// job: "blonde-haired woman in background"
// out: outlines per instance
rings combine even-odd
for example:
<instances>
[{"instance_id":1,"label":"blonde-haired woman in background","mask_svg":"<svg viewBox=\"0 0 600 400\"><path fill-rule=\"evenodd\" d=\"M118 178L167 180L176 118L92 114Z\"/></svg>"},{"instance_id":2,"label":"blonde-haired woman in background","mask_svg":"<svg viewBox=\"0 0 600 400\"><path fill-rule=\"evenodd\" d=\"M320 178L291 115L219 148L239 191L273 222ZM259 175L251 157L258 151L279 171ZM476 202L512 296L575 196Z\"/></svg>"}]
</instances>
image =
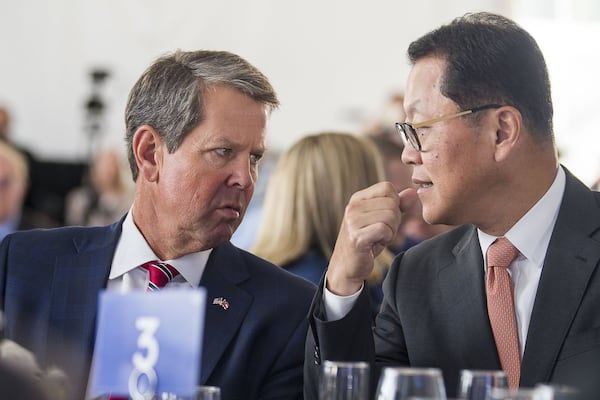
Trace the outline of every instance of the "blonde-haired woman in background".
<instances>
[{"instance_id":1,"label":"blonde-haired woman in background","mask_svg":"<svg viewBox=\"0 0 600 400\"><path fill-rule=\"evenodd\" d=\"M324 132L304 137L282 154L270 178L265 197L262 220L252 252L318 285L332 253L347 203L353 193L385 179L383 160L376 146L367 137L339 132ZM375 268L368 281L373 300L374 312L378 309L381 299L381 283L393 258L393 254L386 250L377 257Z\"/></svg>"}]
</instances>

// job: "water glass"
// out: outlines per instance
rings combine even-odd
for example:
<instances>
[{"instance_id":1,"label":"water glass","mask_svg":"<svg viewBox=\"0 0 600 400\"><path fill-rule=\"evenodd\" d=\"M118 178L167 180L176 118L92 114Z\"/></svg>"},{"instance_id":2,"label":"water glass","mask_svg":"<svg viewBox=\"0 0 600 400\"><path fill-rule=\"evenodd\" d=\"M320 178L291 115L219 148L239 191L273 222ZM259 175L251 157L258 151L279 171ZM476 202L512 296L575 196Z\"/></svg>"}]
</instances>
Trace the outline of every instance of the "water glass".
<instances>
[{"instance_id":1,"label":"water glass","mask_svg":"<svg viewBox=\"0 0 600 400\"><path fill-rule=\"evenodd\" d=\"M221 392L219 387L213 386L200 386L197 388L195 400L221 400Z\"/></svg>"},{"instance_id":2,"label":"water glass","mask_svg":"<svg viewBox=\"0 0 600 400\"><path fill-rule=\"evenodd\" d=\"M434 368L416 368L394 367L385 367L382 372L378 385L376 396L376 400L396 400L419 399L446 400L446 393L443 378L440 369Z\"/></svg>"},{"instance_id":3,"label":"water glass","mask_svg":"<svg viewBox=\"0 0 600 400\"><path fill-rule=\"evenodd\" d=\"M534 389L541 395L540 400L576 400L581 399L581 393L575 388L571 386L556 384L552 384L547 383L543 384L537 384Z\"/></svg>"},{"instance_id":4,"label":"water glass","mask_svg":"<svg viewBox=\"0 0 600 400\"><path fill-rule=\"evenodd\" d=\"M365 362L343 362L324 360L319 391L319 400L367 400L369 395L369 364Z\"/></svg>"},{"instance_id":5,"label":"water glass","mask_svg":"<svg viewBox=\"0 0 600 400\"><path fill-rule=\"evenodd\" d=\"M159 396L155 396L155 400L221 400L221 395L220 388L215 386L197 386L196 393L192 396L184 396L178 395L171 393L161 393Z\"/></svg>"},{"instance_id":6,"label":"water glass","mask_svg":"<svg viewBox=\"0 0 600 400\"><path fill-rule=\"evenodd\" d=\"M460 375L459 387L457 393L457 398L468 400L488 400L490 391L493 388L508 388L508 382L506 374L502 371L498 370L466 370L461 370Z\"/></svg>"},{"instance_id":7,"label":"water glass","mask_svg":"<svg viewBox=\"0 0 600 400\"><path fill-rule=\"evenodd\" d=\"M530 388L508 389L504 388L491 388L490 393L489 400L545 400L537 389Z\"/></svg>"}]
</instances>

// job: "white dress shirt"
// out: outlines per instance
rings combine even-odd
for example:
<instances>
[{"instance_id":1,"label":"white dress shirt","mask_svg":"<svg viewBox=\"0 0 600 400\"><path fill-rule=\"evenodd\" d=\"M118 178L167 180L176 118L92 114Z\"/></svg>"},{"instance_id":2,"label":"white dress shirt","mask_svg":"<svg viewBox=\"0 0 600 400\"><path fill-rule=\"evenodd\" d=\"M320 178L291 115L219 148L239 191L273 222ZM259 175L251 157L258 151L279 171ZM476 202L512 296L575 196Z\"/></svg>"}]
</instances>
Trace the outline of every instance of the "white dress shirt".
<instances>
[{"instance_id":1,"label":"white dress shirt","mask_svg":"<svg viewBox=\"0 0 600 400\"><path fill-rule=\"evenodd\" d=\"M134 290L144 290L148 287L149 277L149 271L138 267L147 262L156 260L168 263L178 270L180 274L167 284L167 287L198 287L212 249L191 254L172 260L160 260L154 253L133 221L131 208L123 223L121 236L117 245L110 272L107 287L108 291L128 292Z\"/></svg>"},{"instance_id":2,"label":"white dress shirt","mask_svg":"<svg viewBox=\"0 0 600 400\"><path fill-rule=\"evenodd\" d=\"M552 185L541 199L504 235L519 251L517 258L513 261L508 270L513 282L515 310L522 356L524 351L530 319L546 253L554 226L557 218L565 187L565 172L560 166L558 172ZM489 235L479 230L478 231L479 240L483 255L487 254L487 250L497 237ZM484 255L484 267L487 274L487 261Z\"/></svg>"},{"instance_id":3,"label":"white dress shirt","mask_svg":"<svg viewBox=\"0 0 600 400\"><path fill-rule=\"evenodd\" d=\"M514 287L515 309L521 347L521 355L523 355L530 319L546 253L554 226L557 218L565 187L565 171L559 166L557 174L551 186L541 199L506 233L505 237L519 250L519 254L509 268ZM359 295L361 291L349 296L337 296L324 287L324 301L326 314L329 321L341 319L349 312ZM488 248L497 237L486 234L478 229L478 233L482 254L486 254ZM484 256L484 267L487 272L487 265Z\"/></svg>"}]
</instances>

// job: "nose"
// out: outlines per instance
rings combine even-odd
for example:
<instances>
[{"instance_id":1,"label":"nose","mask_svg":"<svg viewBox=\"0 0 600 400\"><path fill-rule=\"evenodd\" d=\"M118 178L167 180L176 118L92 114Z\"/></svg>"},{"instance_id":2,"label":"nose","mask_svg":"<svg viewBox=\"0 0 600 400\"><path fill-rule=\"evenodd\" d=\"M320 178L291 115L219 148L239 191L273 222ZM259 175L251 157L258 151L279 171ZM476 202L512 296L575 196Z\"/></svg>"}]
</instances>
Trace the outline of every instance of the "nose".
<instances>
[{"instance_id":1,"label":"nose","mask_svg":"<svg viewBox=\"0 0 600 400\"><path fill-rule=\"evenodd\" d=\"M417 151L410 143L406 143L402 152L402 162L407 165L411 165L420 164L421 162L421 152Z\"/></svg>"},{"instance_id":2,"label":"nose","mask_svg":"<svg viewBox=\"0 0 600 400\"><path fill-rule=\"evenodd\" d=\"M231 186L237 187L241 189L247 189L251 187L255 184L256 176L256 165L252 164L249 158L244 159L243 157L240 157L240 160L235 163L228 183Z\"/></svg>"}]
</instances>

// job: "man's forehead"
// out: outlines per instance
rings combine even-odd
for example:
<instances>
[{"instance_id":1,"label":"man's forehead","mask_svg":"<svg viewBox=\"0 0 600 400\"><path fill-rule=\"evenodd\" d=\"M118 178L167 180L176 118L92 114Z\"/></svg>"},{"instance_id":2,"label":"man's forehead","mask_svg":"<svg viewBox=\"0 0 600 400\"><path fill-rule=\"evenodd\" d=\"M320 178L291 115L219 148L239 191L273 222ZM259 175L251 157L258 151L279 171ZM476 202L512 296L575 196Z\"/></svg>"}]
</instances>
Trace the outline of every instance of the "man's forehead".
<instances>
[{"instance_id":1,"label":"man's forehead","mask_svg":"<svg viewBox=\"0 0 600 400\"><path fill-rule=\"evenodd\" d=\"M404 107L407 114L411 114L419 111L427 104L443 96L440 90L442 77L445 70L445 61L438 57L426 57L415 62L408 76L405 96L404 101Z\"/></svg>"}]
</instances>

